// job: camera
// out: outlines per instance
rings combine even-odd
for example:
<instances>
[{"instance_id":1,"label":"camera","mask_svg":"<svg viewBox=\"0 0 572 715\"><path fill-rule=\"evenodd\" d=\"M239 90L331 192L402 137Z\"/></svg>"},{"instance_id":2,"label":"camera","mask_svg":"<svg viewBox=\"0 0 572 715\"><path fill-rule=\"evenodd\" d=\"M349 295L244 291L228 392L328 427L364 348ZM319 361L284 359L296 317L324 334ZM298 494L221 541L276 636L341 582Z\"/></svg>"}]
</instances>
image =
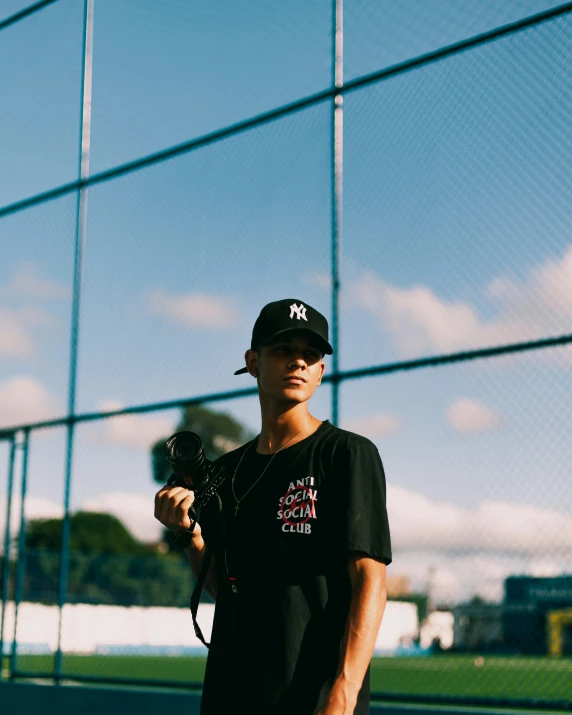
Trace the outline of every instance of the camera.
<instances>
[{"instance_id":1,"label":"camera","mask_svg":"<svg viewBox=\"0 0 572 715\"><path fill-rule=\"evenodd\" d=\"M188 431L182 431L174 434L166 441L166 457L173 469L173 473L167 482L169 486L180 486L194 491L195 497L193 506L195 510L201 507L218 492L226 476L223 467L215 467L214 463L206 458L200 437L195 433Z\"/></svg>"}]
</instances>

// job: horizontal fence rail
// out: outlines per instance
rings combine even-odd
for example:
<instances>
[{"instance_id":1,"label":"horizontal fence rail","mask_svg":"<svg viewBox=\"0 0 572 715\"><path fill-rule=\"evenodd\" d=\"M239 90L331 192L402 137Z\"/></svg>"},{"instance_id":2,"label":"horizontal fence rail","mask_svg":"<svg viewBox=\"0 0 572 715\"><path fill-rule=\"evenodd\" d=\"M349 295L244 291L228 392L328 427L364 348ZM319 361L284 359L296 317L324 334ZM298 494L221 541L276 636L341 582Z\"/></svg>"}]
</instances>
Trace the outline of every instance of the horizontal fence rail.
<instances>
[{"instance_id":1,"label":"horizontal fence rail","mask_svg":"<svg viewBox=\"0 0 572 715\"><path fill-rule=\"evenodd\" d=\"M0 21L0 31L5 29L25 19L49 6L59 2L59 0L41 0L41 1L27 7Z\"/></svg>"},{"instance_id":2,"label":"horizontal fence rail","mask_svg":"<svg viewBox=\"0 0 572 715\"><path fill-rule=\"evenodd\" d=\"M309 96L191 140L148 155L141 158L95 174L86 179L74 181L21 200L0 208L0 218L13 214L31 207L63 196L83 188L99 184L185 154L214 143L248 131L276 120L296 113L341 95L346 94L432 63L445 58L510 35L566 14L572 12L572 1L557 7L464 40L392 66L357 78L344 83L342 87L331 87Z\"/></svg>"},{"instance_id":3,"label":"horizontal fence rail","mask_svg":"<svg viewBox=\"0 0 572 715\"><path fill-rule=\"evenodd\" d=\"M336 374L325 374L322 380L324 383L362 378L457 363L489 358L505 355L559 347L572 344L572 334L556 337L460 352L450 354L425 357L411 360L344 371L340 371ZM0 439L7 439L19 432L63 426L73 423L84 423L126 415L158 411L254 396L258 394L258 388L247 388L245 389L214 393L193 397L126 407L121 409L86 413L19 425L0 431Z\"/></svg>"}]
</instances>

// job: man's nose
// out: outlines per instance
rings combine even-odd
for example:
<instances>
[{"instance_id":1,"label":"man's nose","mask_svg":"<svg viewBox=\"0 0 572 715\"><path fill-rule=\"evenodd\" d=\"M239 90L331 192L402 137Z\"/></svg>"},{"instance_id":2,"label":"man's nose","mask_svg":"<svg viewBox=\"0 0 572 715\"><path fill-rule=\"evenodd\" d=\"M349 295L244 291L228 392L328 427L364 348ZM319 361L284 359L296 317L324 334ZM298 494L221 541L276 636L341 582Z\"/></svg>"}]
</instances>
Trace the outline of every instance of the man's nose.
<instances>
[{"instance_id":1,"label":"man's nose","mask_svg":"<svg viewBox=\"0 0 572 715\"><path fill-rule=\"evenodd\" d=\"M306 367L306 362L305 358L303 354L295 354L291 356L290 365L297 365L300 367Z\"/></svg>"}]
</instances>

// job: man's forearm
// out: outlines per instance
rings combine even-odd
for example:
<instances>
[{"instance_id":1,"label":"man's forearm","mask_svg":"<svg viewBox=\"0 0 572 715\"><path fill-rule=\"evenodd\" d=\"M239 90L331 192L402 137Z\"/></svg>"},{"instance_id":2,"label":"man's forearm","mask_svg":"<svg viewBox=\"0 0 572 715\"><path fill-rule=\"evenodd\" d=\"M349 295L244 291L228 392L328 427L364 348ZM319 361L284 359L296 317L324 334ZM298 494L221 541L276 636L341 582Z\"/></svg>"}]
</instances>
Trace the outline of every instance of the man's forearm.
<instances>
[{"instance_id":1,"label":"man's forearm","mask_svg":"<svg viewBox=\"0 0 572 715\"><path fill-rule=\"evenodd\" d=\"M353 590L349 615L347 621L337 678L345 682L356 690L356 696L360 689L368 667L370 663L386 603L386 593L384 585L370 580L366 577L362 577L358 581Z\"/></svg>"},{"instance_id":2,"label":"man's forearm","mask_svg":"<svg viewBox=\"0 0 572 715\"><path fill-rule=\"evenodd\" d=\"M205 556L206 552L206 544L200 533L194 537L190 545L184 550L186 555L195 579L198 579ZM215 558L213 554L206 579L204 585L205 590L213 600L216 600L217 590L217 572Z\"/></svg>"},{"instance_id":3,"label":"man's forearm","mask_svg":"<svg viewBox=\"0 0 572 715\"><path fill-rule=\"evenodd\" d=\"M352 713L368 667L370 663L386 604L386 590L385 565L370 559L359 559L350 568L352 587L352 594L336 677L330 695L330 700L323 712Z\"/></svg>"}]
</instances>

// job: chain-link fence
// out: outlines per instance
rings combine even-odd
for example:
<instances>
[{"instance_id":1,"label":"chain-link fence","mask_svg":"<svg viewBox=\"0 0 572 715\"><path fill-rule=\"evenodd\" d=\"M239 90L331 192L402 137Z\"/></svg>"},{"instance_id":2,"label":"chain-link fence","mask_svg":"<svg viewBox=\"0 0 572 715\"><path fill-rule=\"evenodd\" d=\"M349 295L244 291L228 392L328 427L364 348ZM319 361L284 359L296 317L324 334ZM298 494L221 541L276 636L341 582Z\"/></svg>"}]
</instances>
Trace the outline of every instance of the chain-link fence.
<instances>
[{"instance_id":1,"label":"chain-link fence","mask_svg":"<svg viewBox=\"0 0 572 715\"><path fill-rule=\"evenodd\" d=\"M0 311L0 454L4 505L0 647L5 677L167 683L184 687L200 684L205 661L178 642L152 640L154 611L169 608L179 619L191 586L189 572L152 524L151 446L174 431L184 410L197 407L255 434L259 423L256 390L234 376L261 305L284 295L302 298L328 315L335 350L322 391L313 398L313 413L373 439L385 464L395 559L389 569L389 603L372 666L373 699L570 707L572 595L571 500L572 239L569 217L572 195L571 87L572 5L536 0L455 3L444 0L400 3L321 1L214 3L49 0L24 8L12 0L0 25L2 128ZM115 543L82 547L80 514L115 514ZM233 445L229 435L217 434L222 449ZM116 635L134 617L132 632ZM116 637L100 635L113 622ZM36 623L53 624L39 635Z\"/></svg>"}]
</instances>

